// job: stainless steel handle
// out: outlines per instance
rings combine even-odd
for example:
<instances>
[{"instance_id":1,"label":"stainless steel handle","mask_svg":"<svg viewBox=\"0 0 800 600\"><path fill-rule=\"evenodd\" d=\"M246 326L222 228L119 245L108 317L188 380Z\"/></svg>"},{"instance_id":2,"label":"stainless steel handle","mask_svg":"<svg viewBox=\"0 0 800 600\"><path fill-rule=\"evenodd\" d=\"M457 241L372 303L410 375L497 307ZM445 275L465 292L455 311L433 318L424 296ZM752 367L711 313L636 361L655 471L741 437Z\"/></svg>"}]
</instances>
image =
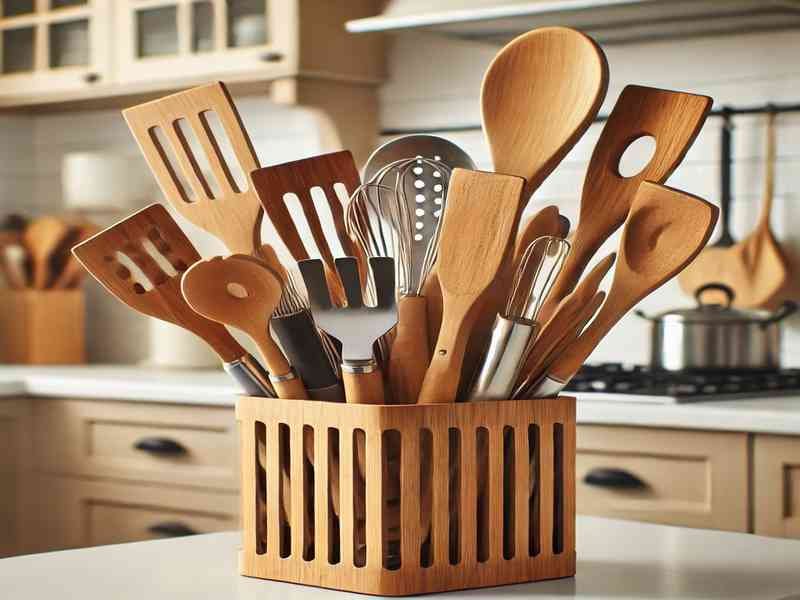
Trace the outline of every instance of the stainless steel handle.
<instances>
[{"instance_id":1,"label":"stainless steel handle","mask_svg":"<svg viewBox=\"0 0 800 600\"><path fill-rule=\"evenodd\" d=\"M469 395L469 400L495 400L510 399L524 357L530 341L535 334L537 328L536 324L510 320L498 315L492 331L488 350L479 368L478 373Z\"/></svg>"},{"instance_id":2,"label":"stainless steel handle","mask_svg":"<svg viewBox=\"0 0 800 600\"><path fill-rule=\"evenodd\" d=\"M239 360L223 364L224 370L237 382L244 394L252 396L273 398L277 396L269 383L269 375L252 356L248 355Z\"/></svg>"}]
</instances>

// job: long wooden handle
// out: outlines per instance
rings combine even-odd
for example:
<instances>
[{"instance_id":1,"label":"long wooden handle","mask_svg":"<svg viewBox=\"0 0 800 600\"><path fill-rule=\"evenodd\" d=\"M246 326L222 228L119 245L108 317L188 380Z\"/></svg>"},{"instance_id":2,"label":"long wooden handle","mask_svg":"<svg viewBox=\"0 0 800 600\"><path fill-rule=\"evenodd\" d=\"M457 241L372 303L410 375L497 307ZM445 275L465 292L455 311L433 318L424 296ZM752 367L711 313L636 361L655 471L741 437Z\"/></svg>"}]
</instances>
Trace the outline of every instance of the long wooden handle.
<instances>
[{"instance_id":1,"label":"long wooden handle","mask_svg":"<svg viewBox=\"0 0 800 600\"><path fill-rule=\"evenodd\" d=\"M426 298L421 296L402 296L398 302L398 323L389 361L389 381L393 403L412 404L417 401L430 359L428 340L427 304Z\"/></svg>"},{"instance_id":2,"label":"long wooden handle","mask_svg":"<svg viewBox=\"0 0 800 600\"><path fill-rule=\"evenodd\" d=\"M458 392L469 336L477 316L477 311L468 306L464 306L460 303L445 303L442 326L432 358L422 386L418 400L419 404L450 403L455 401Z\"/></svg>"},{"instance_id":3,"label":"long wooden handle","mask_svg":"<svg viewBox=\"0 0 800 600\"><path fill-rule=\"evenodd\" d=\"M294 378L277 381L272 379L272 383L278 397L282 399L296 399L300 400L309 398L308 393L302 381L299 377L295 376Z\"/></svg>"},{"instance_id":4,"label":"long wooden handle","mask_svg":"<svg viewBox=\"0 0 800 600\"><path fill-rule=\"evenodd\" d=\"M429 349L435 347L441 327L443 308L443 303L441 287L435 266L425 281L422 290L422 296L426 297L427 305L427 318L428 344Z\"/></svg>"},{"instance_id":5,"label":"long wooden handle","mask_svg":"<svg viewBox=\"0 0 800 600\"><path fill-rule=\"evenodd\" d=\"M348 403L365 404L384 404L384 397L383 378L380 370L376 368L371 373L361 373L357 374L348 372L344 367L342 374L346 400Z\"/></svg>"}]
</instances>

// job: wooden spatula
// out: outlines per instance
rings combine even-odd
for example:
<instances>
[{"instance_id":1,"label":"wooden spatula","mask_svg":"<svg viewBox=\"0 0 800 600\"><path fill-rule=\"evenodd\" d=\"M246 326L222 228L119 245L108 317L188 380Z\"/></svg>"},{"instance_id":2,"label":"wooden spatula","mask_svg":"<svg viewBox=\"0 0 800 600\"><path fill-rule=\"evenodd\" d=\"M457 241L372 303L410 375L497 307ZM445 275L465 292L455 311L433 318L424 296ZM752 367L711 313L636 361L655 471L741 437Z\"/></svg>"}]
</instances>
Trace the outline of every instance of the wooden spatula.
<instances>
[{"instance_id":1,"label":"wooden spatula","mask_svg":"<svg viewBox=\"0 0 800 600\"><path fill-rule=\"evenodd\" d=\"M622 235L618 253L619 257L614 275L613 282L603 306L592 322L573 344L560 356L556 358L544 380L533 393L533 397L548 396L559 392L578 370L604 336L634 305L674 276L693 260L708 241L717 219L718 208L695 196L657 184L646 182L641 185L634 201Z\"/></svg>"},{"instance_id":2,"label":"wooden spatula","mask_svg":"<svg viewBox=\"0 0 800 600\"><path fill-rule=\"evenodd\" d=\"M422 403L446 403L455 401L462 373L462 366L468 340L487 290L493 283L504 261L510 256L519 219L524 181L519 177L456 169L452 174L447 202L442 223L438 269L444 307L442 325L430 365L425 377L418 401Z\"/></svg>"},{"instance_id":3,"label":"wooden spatula","mask_svg":"<svg viewBox=\"0 0 800 600\"><path fill-rule=\"evenodd\" d=\"M493 60L484 78L481 97L483 125L496 172L526 178L525 200L535 191L575 144L591 124L605 97L608 84L608 66L604 53L592 39L576 30L560 27L545 27L519 36L506 45ZM559 112L556 119L553 111Z\"/></svg>"},{"instance_id":4,"label":"wooden spatula","mask_svg":"<svg viewBox=\"0 0 800 600\"><path fill-rule=\"evenodd\" d=\"M69 233L70 229L69 225L64 221L55 217L45 216L30 221L23 234L23 243L27 249L30 260L33 277L33 288L38 289L43 289L47 287L52 277L50 266L50 260L52 255Z\"/></svg>"},{"instance_id":5,"label":"wooden spatula","mask_svg":"<svg viewBox=\"0 0 800 600\"><path fill-rule=\"evenodd\" d=\"M562 223L557 206L548 206L543 208L523 221L520 226L516 236L514 255L513 272L516 272L521 258L527 247L538 238L544 236L565 237L562 234Z\"/></svg>"},{"instance_id":6,"label":"wooden spatula","mask_svg":"<svg viewBox=\"0 0 800 600\"><path fill-rule=\"evenodd\" d=\"M279 276L270 270L265 263L247 255L236 254L225 258L218 257L197 262L186 271L181 280L181 289L184 297L194 311L213 321L239 329L248 335L257 345L279 398L304 399L308 397L302 382L295 374L279 347L269 334L270 317L280 302L283 286Z\"/></svg>"},{"instance_id":7,"label":"wooden spatula","mask_svg":"<svg viewBox=\"0 0 800 600\"><path fill-rule=\"evenodd\" d=\"M123 115L163 193L173 207L190 222L221 240L232 253L256 254L260 246L260 227L263 214L257 195L251 186L239 188L210 125L209 115L215 113L226 134L240 169L246 175L260 166L253 147L231 98L224 84L218 82L178 93L124 110ZM184 132L179 125L190 128L206 158L219 192L216 194L207 174L203 172ZM166 139L169 147L165 148L155 132L160 132L162 140ZM178 165L173 165L169 158L170 154L176 158Z\"/></svg>"},{"instance_id":8,"label":"wooden spatula","mask_svg":"<svg viewBox=\"0 0 800 600\"><path fill-rule=\"evenodd\" d=\"M663 183L681 162L703 125L713 101L709 97L637 86L627 86L621 94L601 134L591 158L584 183L578 224L572 239L572 251L543 310L543 318L550 316L560 300L574 288L588 262L603 242L624 222L641 183L645 181ZM619 164L624 152L633 141L644 136L652 136L655 140L655 150L648 164L638 174L624 178L619 172Z\"/></svg>"},{"instance_id":9,"label":"wooden spatula","mask_svg":"<svg viewBox=\"0 0 800 600\"><path fill-rule=\"evenodd\" d=\"M191 309L181 294L179 276L200 259L200 255L163 206L154 203L73 248L73 253L92 276L108 291L122 302L140 313L171 323L190 331L208 343L223 361L226 371L251 395L274 396L267 374L223 326L201 316Z\"/></svg>"}]
</instances>

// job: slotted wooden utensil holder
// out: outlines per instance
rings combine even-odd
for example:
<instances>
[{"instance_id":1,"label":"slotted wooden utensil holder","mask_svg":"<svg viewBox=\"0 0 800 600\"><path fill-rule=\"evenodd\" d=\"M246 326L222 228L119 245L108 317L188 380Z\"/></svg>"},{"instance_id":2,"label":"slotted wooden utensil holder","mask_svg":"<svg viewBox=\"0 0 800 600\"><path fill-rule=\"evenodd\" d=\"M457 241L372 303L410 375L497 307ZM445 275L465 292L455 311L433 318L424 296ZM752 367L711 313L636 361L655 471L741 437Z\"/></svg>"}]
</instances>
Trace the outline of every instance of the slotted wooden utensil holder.
<instances>
[{"instance_id":1,"label":"slotted wooden utensil holder","mask_svg":"<svg viewBox=\"0 0 800 600\"><path fill-rule=\"evenodd\" d=\"M575 399L567 398L424 405L364 405L241 397L236 404L241 437L243 547L240 553L240 573L248 576L376 595L399 596L518 583L572 576L575 572ZM313 470L305 461L305 444L315 445ZM339 468L339 487L334 491L328 486L332 468ZM357 455L363 452L369 469L362 479ZM289 484L282 480L281 469L290 474ZM488 480L488 486L479 486L478 479Z\"/></svg>"}]
</instances>

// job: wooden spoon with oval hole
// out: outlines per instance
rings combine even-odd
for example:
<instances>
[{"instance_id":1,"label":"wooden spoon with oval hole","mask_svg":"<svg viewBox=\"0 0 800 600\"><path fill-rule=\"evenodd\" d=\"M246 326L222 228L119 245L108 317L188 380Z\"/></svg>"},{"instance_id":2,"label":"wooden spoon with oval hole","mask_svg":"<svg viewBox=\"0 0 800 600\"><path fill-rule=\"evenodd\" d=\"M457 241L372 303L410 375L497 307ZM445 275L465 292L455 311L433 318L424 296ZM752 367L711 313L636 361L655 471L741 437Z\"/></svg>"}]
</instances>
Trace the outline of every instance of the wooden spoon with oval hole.
<instances>
[{"instance_id":1,"label":"wooden spoon with oval hole","mask_svg":"<svg viewBox=\"0 0 800 600\"><path fill-rule=\"evenodd\" d=\"M644 182L636 195L622 235L613 282L602 308L591 323L568 349L555 359L545 378L534 392L533 397L548 396L558 392L573 376L607 333L634 305L678 273L695 258L708 241L717 219L719 211L715 206L695 196L651 182Z\"/></svg>"},{"instance_id":2,"label":"wooden spoon with oval hole","mask_svg":"<svg viewBox=\"0 0 800 600\"><path fill-rule=\"evenodd\" d=\"M246 255L237 254L224 258L218 257L197 262L184 273L181 282L181 290L185 299L195 312L215 322L237 328L251 337L258 347L278 396L289 399L307 399L308 395L302 382L295 374L279 347L269 334L269 319L280 301L283 290L281 279L265 263Z\"/></svg>"},{"instance_id":3,"label":"wooden spoon with oval hole","mask_svg":"<svg viewBox=\"0 0 800 600\"><path fill-rule=\"evenodd\" d=\"M629 85L622 92L601 134L590 160L583 187L579 221L572 240L572 249L541 313L545 320L550 317L558 304L575 286L588 262L605 240L624 222L641 183L647 181L662 183L669 177L681 162L702 128L712 103L710 97L645 87ZM648 164L635 175L624 177L619 173L619 163L623 154L634 140L648 135L655 139L655 150Z\"/></svg>"},{"instance_id":4,"label":"wooden spoon with oval hole","mask_svg":"<svg viewBox=\"0 0 800 600\"><path fill-rule=\"evenodd\" d=\"M767 308L786 284L789 276L789 268L785 256L770 227L770 219L774 193L775 150L775 114L769 114L767 125L764 195L761 214L754 230L746 237L731 247L707 247L678 277L682 290L691 296L703 285L710 283L722 283L734 291L733 304L743 308Z\"/></svg>"},{"instance_id":5,"label":"wooden spoon with oval hole","mask_svg":"<svg viewBox=\"0 0 800 600\"><path fill-rule=\"evenodd\" d=\"M44 216L30 221L23 234L23 242L30 258L33 277L33 288L38 289L46 289L52 277L50 266L50 258L70 231L70 227L64 220L49 216Z\"/></svg>"}]
</instances>

